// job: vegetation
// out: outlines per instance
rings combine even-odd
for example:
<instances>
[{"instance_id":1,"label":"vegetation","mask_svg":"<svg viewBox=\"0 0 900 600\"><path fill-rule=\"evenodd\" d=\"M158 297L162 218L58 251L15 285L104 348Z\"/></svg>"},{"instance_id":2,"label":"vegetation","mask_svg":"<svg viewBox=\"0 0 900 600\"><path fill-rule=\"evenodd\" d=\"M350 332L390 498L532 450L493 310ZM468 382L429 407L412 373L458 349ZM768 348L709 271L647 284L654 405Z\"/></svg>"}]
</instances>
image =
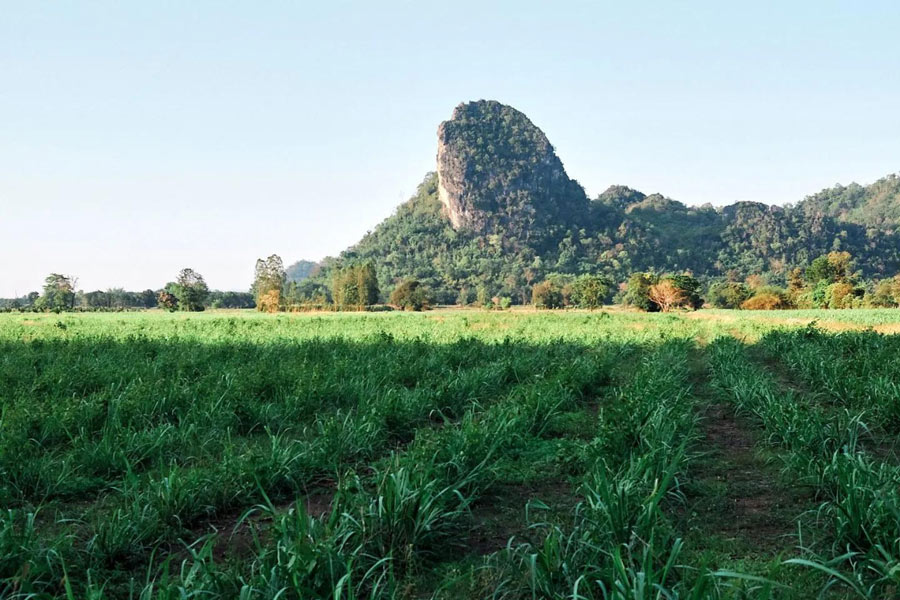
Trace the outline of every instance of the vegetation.
<instances>
[{"instance_id":1,"label":"vegetation","mask_svg":"<svg viewBox=\"0 0 900 600\"><path fill-rule=\"evenodd\" d=\"M847 252L854 257L860 280L873 281L900 273L900 178L893 174L868 186L837 186L809 197L793 206L775 207L746 201L719 208L710 206L692 207L658 194L648 195L624 186L613 186L590 201L579 184L567 175L546 136L516 109L496 103L481 101L460 105L439 131L439 170L460 206L448 208L441 203L436 172L426 176L413 197L346 252L321 264L318 279L328 281L332 270L362 262L373 262L380 288L386 290L409 278L425 284L438 304L453 304L463 294L484 287L487 297L509 296L517 305L533 302L533 287L555 274L603 276L614 282L623 282L636 272L690 274L707 287L715 283L744 281L749 276L763 276L770 285L786 287L794 269L817 271L812 262L823 254ZM456 227L447 211L455 211Z\"/></svg>"},{"instance_id":2,"label":"vegetation","mask_svg":"<svg viewBox=\"0 0 900 600\"><path fill-rule=\"evenodd\" d=\"M283 308L284 304L282 296L287 279L282 260L278 255L272 254L266 260L258 259L256 263L254 281L251 287L251 291L254 295L257 309L264 312L276 312Z\"/></svg>"},{"instance_id":3,"label":"vegetation","mask_svg":"<svg viewBox=\"0 0 900 600\"><path fill-rule=\"evenodd\" d=\"M407 280L396 287L392 292L390 298L390 303L405 310L421 311L427 307L428 303L427 293L423 286L417 280Z\"/></svg>"},{"instance_id":4,"label":"vegetation","mask_svg":"<svg viewBox=\"0 0 900 600\"><path fill-rule=\"evenodd\" d=\"M46 277L42 295L36 299L35 304L38 308L42 309L51 310L56 312L73 308L76 296L75 291L76 280L72 277L55 273L53 273Z\"/></svg>"},{"instance_id":5,"label":"vegetation","mask_svg":"<svg viewBox=\"0 0 900 600\"><path fill-rule=\"evenodd\" d=\"M301 282L312 276L316 275L320 267L319 263L306 260L301 260L292 264L285 269L285 275L288 282Z\"/></svg>"},{"instance_id":6,"label":"vegetation","mask_svg":"<svg viewBox=\"0 0 900 600\"><path fill-rule=\"evenodd\" d=\"M379 289L374 267L371 262L351 266L336 270L333 276L332 293L335 305L340 308L357 308L361 309L378 303L379 297Z\"/></svg>"},{"instance_id":7,"label":"vegetation","mask_svg":"<svg viewBox=\"0 0 900 600\"><path fill-rule=\"evenodd\" d=\"M179 310L196 312L204 310L210 292L202 276L191 268L185 268L180 271L174 283L167 284L166 291L177 299L177 307Z\"/></svg>"},{"instance_id":8,"label":"vegetation","mask_svg":"<svg viewBox=\"0 0 900 600\"><path fill-rule=\"evenodd\" d=\"M0 415L0 598L259 598L360 597L371 598L607 598L684 597L703 598L792 597L890 597L896 588L898 480L891 441L900 428L897 402L899 339L866 328L897 328L898 312L890 310L794 311L776 323L771 315L714 313L709 320L676 314L446 311L436 314L171 314L0 315ZM733 407L742 417L729 435L754 435L760 452L782 460L794 486L811 486L822 505L773 502L748 513L723 498L734 482L702 485L715 422L702 417L712 406ZM784 524L761 546L751 519ZM815 319L857 331L834 334L803 325ZM779 477L762 462L742 465L775 482Z\"/></svg>"}]
</instances>

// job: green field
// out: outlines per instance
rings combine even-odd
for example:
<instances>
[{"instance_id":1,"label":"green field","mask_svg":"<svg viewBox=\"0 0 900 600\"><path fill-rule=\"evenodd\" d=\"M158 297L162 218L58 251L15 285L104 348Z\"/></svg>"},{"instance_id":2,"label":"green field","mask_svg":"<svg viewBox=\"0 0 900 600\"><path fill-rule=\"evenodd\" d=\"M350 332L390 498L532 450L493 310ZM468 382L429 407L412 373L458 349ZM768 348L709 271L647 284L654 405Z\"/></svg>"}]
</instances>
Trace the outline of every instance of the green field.
<instances>
[{"instance_id":1,"label":"green field","mask_svg":"<svg viewBox=\"0 0 900 600\"><path fill-rule=\"evenodd\" d=\"M272 315L243 312L181 313L1 314L0 328L0 598L629 598L888 598L900 595L900 467L895 441L900 430L900 335L900 310L643 313L444 310L425 313L355 313Z\"/></svg>"}]
</instances>

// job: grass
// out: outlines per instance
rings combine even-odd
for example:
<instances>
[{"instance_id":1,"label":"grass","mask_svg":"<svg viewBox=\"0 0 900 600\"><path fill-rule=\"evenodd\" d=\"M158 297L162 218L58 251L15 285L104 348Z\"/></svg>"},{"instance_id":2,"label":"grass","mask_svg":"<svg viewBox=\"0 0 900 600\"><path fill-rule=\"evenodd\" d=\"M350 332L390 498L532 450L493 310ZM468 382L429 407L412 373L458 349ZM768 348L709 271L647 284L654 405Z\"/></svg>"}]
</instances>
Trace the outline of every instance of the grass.
<instances>
[{"instance_id":1,"label":"grass","mask_svg":"<svg viewBox=\"0 0 900 600\"><path fill-rule=\"evenodd\" d=\"M739 313L724 311L658 315L617 312L447 311L419 313L265 315L227 311L193 315L149 313L0 316L0 598L655 598L888 597L897 591L900 556L900 480L890 441L899 429L897 339L866 328L900 323L897 311ZM839 334L808 325L843 323Z\"/></svg>"}]
</instances>

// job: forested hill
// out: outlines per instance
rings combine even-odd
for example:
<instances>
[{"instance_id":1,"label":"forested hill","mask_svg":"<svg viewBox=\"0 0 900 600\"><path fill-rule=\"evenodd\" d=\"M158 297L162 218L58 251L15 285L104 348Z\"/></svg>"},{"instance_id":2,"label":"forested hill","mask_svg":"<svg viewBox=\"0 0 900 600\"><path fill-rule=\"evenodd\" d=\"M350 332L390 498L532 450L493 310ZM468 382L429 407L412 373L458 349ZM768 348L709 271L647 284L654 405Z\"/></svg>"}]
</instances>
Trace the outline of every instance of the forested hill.
<instances>
[{"instance_id":1,"label":"forested hill","mask_svg":"<svg viewBox=\"0 0 900 600\"><path fill-rule=\"evenodd\" d=\"M382 290L388 290L402 279L415 278L426 284L439 303L472 298L479 287L488 295L508 295L520 302L528 302L532 285L555 273L603 273L619 283L634 271L689 272L701 277L742 277L758 273L767 273L772 283L783 283L790 268L807 266L815 257L833 250L848 250L865 277L893 275L900 269L900 179L894 174L865 187L855 184L823 190L792 206L780 207L745 201L718 208L689 206L658 194L648 195L624 186L613 186L591 201L577 182L569 178L545 135L520 112L495 102L481 101L460 105L438 131L438 171L427 175L414 196L353 247L326 263L321 276L327 277L330 267L360 261L374 262Z\"/></svg>"}]
</instances>

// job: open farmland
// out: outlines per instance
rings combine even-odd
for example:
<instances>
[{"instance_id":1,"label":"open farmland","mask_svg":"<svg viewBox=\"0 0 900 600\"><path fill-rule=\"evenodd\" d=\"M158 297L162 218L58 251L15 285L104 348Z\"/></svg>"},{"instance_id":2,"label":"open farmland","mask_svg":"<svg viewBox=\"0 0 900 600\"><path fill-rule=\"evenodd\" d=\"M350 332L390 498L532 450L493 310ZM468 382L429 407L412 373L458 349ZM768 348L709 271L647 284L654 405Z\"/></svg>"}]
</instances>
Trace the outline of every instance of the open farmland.
<instances>
[{"instance_id":1,"label":"open farmland","mask_svg":"<svg viewBox=\"0 0 900 600\"><path fill-rule=\"evenodd\" d=\"M742 312L706 311L662 315L621 312L495 312L451 310L422 313L268 315L241 313L0 314L0 598L777 598L889 598L900 594L900 466L896 442L900 427L900 335L898 310Z\"/></svg>"}]
</instances>

